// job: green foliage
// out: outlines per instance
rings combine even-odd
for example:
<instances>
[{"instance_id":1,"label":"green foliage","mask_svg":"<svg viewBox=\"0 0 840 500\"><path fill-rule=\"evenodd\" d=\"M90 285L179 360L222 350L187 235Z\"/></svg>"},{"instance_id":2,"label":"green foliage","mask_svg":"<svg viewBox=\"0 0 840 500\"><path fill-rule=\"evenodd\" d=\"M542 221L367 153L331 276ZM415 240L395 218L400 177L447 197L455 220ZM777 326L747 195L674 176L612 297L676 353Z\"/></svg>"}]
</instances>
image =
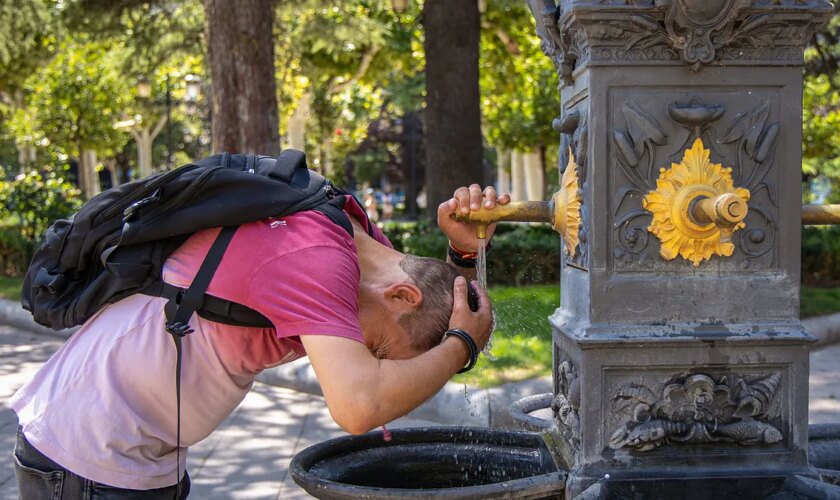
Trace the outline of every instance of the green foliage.
<instances>
[{"instance_id":1,"label":"green foliage","mask_svg":"<svg viewBox=\"0 0 840 500\"><path fill-rule=\"evenodd\" d=\"M202 56L204 40L204 13L201 0L66 0L63 11L65 22L72 31L82 32L94 37L95 41L111 44L119 55L114 65L125 75L149 77L166 66L172 66L173 62Z\"/></svg>"},{"instance_id":2,"label":"green foliage","mask_svg":"<svg viewBox=\"0 0 840 500\"><path fill-rule=\"evenodd\" d=\"M803 201L807 203L816 202L840 203L840 142L838 132L840 128L840 72L837 67L840 56L840 17L834 16L830 23L819 32L812 42L812 46L805 51L806 67L803 92L803 173L808 180L816 180L818 185L833 191L825 200L818 198L818 194L812 191L812 183L805 183L803 191Z\"/></svg>"},{"instance_id":3,"label":"green foliage","mask_svg":"<svg viewBox=\"0 0 840 500\"><path fill-rule=\"evenodd\" d=\"M0 25L0 94L5 94L15 100L15 95L26 78L50 56L54 49L55 34L59 29L54 8L54 2L49 0L7 0L0 3L0 17L3 21Z\"/></svg>"},{"instance_id":4,"label":"green foliage","mask_svg":"<svg viewBox=\"0 0 840 500\"><path fill-rule=\"evenodd\" d=\"M482 355L474 369L453 379L456 382L475 386L488 387L535 377L550 374L552 359L552 344L551 329L547 319L560 304L560 289L558 284L522 287L490 287L489 293L494 305L497 323L493 336L491 354L495 360Z\"/></svg>"},{"instance_id":5,"label":"green foliage","mask_svg":"<svg viewBox=\"0 0 840 500\"><path fill-rule=\"evenodd\" d=\"M820 288L802 287L800 297L800 316L804 318L840 312L840 288Z\"/></svg>"},{"instance_id":6,"label":"green foliage","mask_svg":"<svg viewBox=\"0 0 840 500\"><path fill-rule=\"evenodd\" d=\"M0 275L0 297L9 300L20 301L20 294L23 284L23 277L11 277ZM1 230L0 234L2 234ZM0 258L2 258L1 254Z\"/></svg>"},{"instance_id":7,"label":"green foliage","mask_svg":"<svg viewBox=\"0 0 840 500\"><path fill-rule=\"evenodd\" d=\"M530 284L559 283L560 277L560 261L561 241L556 232L546 226L534 226L523 224L503 224L498 225L496 233L492 241L492 247L487 256L488 266L488 282L495 286L502 285L514 285L518 286ZM441 231L425 222L417 223L388 223L382 225L383 231L398 251L423 256L445 258L448 241Z\"/></svg>"},{"instance_id":8,"label":"green foliage","mask_svg":"<svg viewBox=\"0 0 840 500\"><path fill-rule=\"evenodd\" d=\"M34 247L33 242L25 238L17 226L0 225L0 298L17 298L9 293L12 289L15 293L19 292L20 286L14 278L23 276L29 264Z\"/></svg>"},{"instance_id":9,"label":"green foliage","mask_svg":"<svg viewBox=\"0 0 840 500\"><path fill-rule=\"evenodd\" d=\"M552 120L560 113L560 103L557 74L551 61L541 51L534 20L526 3L507 0L489 0L482 20L481 57L481 78L482 112L487 140L493 146L526 151L559 143L558 137L551 127Z\"/></svg>"},{"instance_id":10,"label":"green foliage","mask_svg":"<svg viewBox=\"0 0 840 500\"><path fill-rule=\"evenodd\" d=\"M809 286L827 287L840 285L840 227L834 226L805 226L802 230L802 284Z\"/></svg>"},{"instance_id":11,"label":"green foliage","mask_svg":"<svg viewBox=\"0 0 840 500\"><path fill-rule=\"evenodd\" d=\"M79 209L81 205L80 193L72 184L68 183L60 173L53 170L45 172L32 171L19 175L10 181L0 182L0 220L13 220L17 222L16 228L22 237L29 242L37 242L45 233L47 229L56 219L65 218Z\"/></svg>"},{"instance_id":12,"label":"green foliage","mask_svg":"<svg viewBox=\"0 0 840 500\"><path fill-rule=\"evenodd\" d=\"M113 68L106 65L104 55L108 47L97 43L66 40L53 60L27 82L31 95L29 102L32 125L53 143L64 150L68 155L78 156L83 149L92 149L106 154L123 145L128 139L127 135L115 129L113 124L119 120L121 112L125 109L128 92L126 85Z\"/></svg>"},{"instance_id":13,"label":"green foliage","mask_svg":"<svg viewBox=\"0 0 840 500\"><path fill-rule=\"evenodd\" d=\"M488 282L497 285L521 285L548 283L560 283L561 240L559 235L552 229L544 225L533 226L524 224L500 224L492 241L492 250L487 254L488 266Z\"/></svg>"},{"instance_id":14,"label":"green foliage","mask_svg":"<svg viewBox=\"0 0 840 500\"><path fill-rule=\"evenodd\" d=\"M410 222L406 223L392 222L379 224L381 228L393 245L395 249L401 252L422 256L445 259L448 241L441 231L427 222L422 222Z\"/></svg>"}]
</instances>

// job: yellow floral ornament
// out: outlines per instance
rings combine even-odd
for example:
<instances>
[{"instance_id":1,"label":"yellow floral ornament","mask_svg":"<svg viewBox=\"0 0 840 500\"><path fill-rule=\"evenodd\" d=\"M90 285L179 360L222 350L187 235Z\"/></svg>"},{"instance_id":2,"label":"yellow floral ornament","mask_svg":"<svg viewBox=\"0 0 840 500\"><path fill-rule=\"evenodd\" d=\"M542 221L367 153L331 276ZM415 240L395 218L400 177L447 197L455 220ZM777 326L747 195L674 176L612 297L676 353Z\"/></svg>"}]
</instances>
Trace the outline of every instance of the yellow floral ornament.
<instances>
[{"instance_id":1,"label":"yellow floral ornament","mask_svg":"<svg viewBox=\"0 0 840 500\"><path fill-rule=\"evenodd\" d=\"M678 255L691 262L697 268L702 261L711 259L712 255L731 256L735 246L730 242L732 233L746 226L742 221L733 226L717 225L713 222L703 223L697 221L689 215L693 202L706 198L713 198L725 194L733 194L741 198L744 203L750 199L749 190L733 187L732 170L710 161L710 152L698 137L690 150L686 150L681 163L672 165L670 169L661 168L656 190L648 193L643 200L643 207L653 214L653 219L648 229L660 240L660 255L666 260L674 260Z\"/></svg>"},{"instance_id":2,"label":"yellow floral ornament","mask_svg":"<svg viewBox=\"0 0 840 500\"><path fill-rule=\"evenodd\" d=\"M565 251L570 257L574 257L579 243L579 230L581 222L580 212L582 200L579 190L579 179L577 173L577 164L570 148L568 163L562 177L560 190L554 195L553 200L555 207L555 229L563 236Z\"/></svg>"}]
</instances>

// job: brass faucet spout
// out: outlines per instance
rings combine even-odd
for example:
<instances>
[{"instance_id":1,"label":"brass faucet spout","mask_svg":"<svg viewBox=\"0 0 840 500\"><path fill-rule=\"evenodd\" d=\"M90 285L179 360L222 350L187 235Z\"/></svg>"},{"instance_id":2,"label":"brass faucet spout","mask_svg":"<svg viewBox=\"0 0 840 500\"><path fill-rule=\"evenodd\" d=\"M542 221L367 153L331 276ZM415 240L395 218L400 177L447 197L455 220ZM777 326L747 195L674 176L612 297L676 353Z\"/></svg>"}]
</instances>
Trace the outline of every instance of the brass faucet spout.
<instances>
[{"instance_id":1,"label":"brass faucet spout","mask_svg":"<svg viewBox=\"0 0 840 500\"><path fill-rule=\"evenodd\" d=\"M840 224L840 205L804 205L802 208L802 224L811 225L827 225Z\"/></svg>"},{"instance_id":2,"label":"brass faucet spout","mask_svg":"<svg viewBox=\"0 0 840 500\"><path fill-rule=\"evenodd\" d=\"M479 210L473 211L466 215L458 213L455 216L456 220L471 223L477 225L478 231L486 230L487 225L500 221L535 222L552 223L554 216L553 203L544 201L521 201L519 202L511 202L505 205L496 205L492 210L482 206Z\"/></svg>"},{"instance_id":3,"label":"brass faucet spout","mask_svg":"<svg viewBox=\"0 0 840 500\"><path fill-rule=\"evenodd\" d=\"M689 209L691 218L699 224L704 225L712 223L720 227L734 227L746 217L748 210L747 202L740 197L733 193L725 193L712 198L706 197L701 197L697 199L691 204Z\"/></svg>"}]
</instances>

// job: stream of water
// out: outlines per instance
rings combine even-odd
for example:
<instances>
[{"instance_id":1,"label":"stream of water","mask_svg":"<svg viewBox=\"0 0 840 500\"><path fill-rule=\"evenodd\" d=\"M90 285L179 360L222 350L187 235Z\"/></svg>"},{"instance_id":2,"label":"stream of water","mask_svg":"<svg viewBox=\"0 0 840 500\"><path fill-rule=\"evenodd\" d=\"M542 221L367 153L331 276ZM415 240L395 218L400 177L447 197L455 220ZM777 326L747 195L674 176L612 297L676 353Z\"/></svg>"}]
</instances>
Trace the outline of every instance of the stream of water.
<instances>
[{"instance_id":1,"label":"stream of water","mask_svg":"<svg viewBox=\"0 0 840 500\"><path fill-rule=\"evenodd\" d=\"M480 288L486 291L487 287L486 266L486 238L478 238L478 248L476 266L477 280Z\"/></svg>"},{"instance_id":2,"label":"stream of water","mask_svg":"<svg viewBox=\"0 0 840 500\"><path fill-rule=\"evenodd\" d=\"M486 256L486 248L487 240L484 238L478 238L478 249L476 263L476 269L477 281L480 288L485 291L487 290L487 276L486 269L487 265ZM487 343L482 351L482 353L492 361L496 359L491 353L493 336L491 332L491 336Z\"/></svg>"}]
</instances>

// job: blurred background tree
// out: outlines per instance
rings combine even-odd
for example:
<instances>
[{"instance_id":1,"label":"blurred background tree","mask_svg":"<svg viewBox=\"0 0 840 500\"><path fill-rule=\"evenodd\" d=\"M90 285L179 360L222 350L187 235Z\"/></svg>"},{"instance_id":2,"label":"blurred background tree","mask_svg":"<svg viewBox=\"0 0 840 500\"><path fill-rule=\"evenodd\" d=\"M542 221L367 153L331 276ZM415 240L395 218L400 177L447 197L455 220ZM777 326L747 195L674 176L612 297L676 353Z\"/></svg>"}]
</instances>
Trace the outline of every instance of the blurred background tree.
<instances>
[{"instance_id":1,"label":"blurred background tree","mask_svg":"<svg viewBox=\"0 0 840 500\"><path fill-rule=\"evenodd\" d=\"M560 110L555 69L539 49L534 22L524 2L516 0L457 0L463 4L433 0L354 0L331 4L310 0L218 2L210 0L10 0L0 5L0 15L9 21L0 27L0 162L8 178L34 170L54 173L77 183L87 197L102 188L140 175L141 158L146 158L149 171L163 170L222 149L271 153L281 146L307 150L311 165L345 187L358 190L370 189L396 198L397 216L411 219L424 214L432 216L437 203L461 183L492 182L522 198L542 198L556 187L559 140L550 123ZM839 200L840 161L838 71L840 23L836 18L815 39L807 55L803 177L806 200ZM223 9L235 4L236 15Z\"/></svg>"}]
</instances>

